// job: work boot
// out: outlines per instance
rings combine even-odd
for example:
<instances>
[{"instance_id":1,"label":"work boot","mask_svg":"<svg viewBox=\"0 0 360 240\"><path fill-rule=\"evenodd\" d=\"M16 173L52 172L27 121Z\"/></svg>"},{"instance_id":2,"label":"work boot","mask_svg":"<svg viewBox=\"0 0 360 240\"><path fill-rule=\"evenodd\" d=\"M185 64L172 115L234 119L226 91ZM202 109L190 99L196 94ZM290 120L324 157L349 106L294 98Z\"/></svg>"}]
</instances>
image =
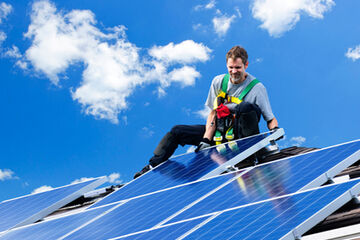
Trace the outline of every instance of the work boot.
<instances>
[{"instance_id":1,"label":"work boot","mask_svg":"<svg viewBox=\"0 0 360 240\"><path fill-rule=\"evenodd\" d=\"M140 176L152 169L152 166L150 165L146 165L143 169L135 174L133 178L135 179Z\"/></svg>"}]
</instances>

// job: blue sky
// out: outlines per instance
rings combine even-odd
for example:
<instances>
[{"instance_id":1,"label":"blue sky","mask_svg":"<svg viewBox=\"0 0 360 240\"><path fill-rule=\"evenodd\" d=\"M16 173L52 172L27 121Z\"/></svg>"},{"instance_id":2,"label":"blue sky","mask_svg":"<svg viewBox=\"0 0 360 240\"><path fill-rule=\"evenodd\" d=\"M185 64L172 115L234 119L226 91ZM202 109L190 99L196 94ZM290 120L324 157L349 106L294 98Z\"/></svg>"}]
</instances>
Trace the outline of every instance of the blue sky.
<instances>
[{"instance_id":1,"label":"blue sky","mask_svg":"<svg viewBox=\"0 0 360 240\"><path fill-rule=\"evenodd\" d=\"M234 45L243 45L249 53L249 72L258 78L267 88L274 114L286 132L286 139L278 143L283 147L295 145L322 147L358 139L360 130L360 104L358 100L360 83L360 30L359 1L315 0L295 0L291 1L273 0L139 1L94 1L0 1L0 111L0 200L27 194L39 189L48 189L86 178L107 175L112 184L129 181L147 162L161 137L175 124L204 124L204 104L212 78L225 72L225 54ZM186 147L178 149L177 154L188 151ZM265 122L261 121L261 130L266 131Z\"/></svg>"}]
</instances>

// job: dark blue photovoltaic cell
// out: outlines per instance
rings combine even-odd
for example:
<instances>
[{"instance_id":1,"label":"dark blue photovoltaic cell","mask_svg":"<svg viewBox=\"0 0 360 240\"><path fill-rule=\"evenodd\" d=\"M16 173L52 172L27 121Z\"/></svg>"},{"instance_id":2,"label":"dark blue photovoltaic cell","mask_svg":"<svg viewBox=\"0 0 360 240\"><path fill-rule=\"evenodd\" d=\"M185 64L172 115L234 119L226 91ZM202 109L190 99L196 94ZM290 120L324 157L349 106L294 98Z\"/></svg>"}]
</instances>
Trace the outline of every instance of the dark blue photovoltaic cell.
<instances>
[{"instance_id":1,"label":"dark blue photovoltaic cell","mask_svg":"<svg viewBox=\"0 0 360 240\"><path fill-rule=\"evenodd\" d=\"M218 152L215 147L196 153L191 153L171 158L167 161L153 170L145 174L126 185L107 197L90 207L95 207L115 202L148 193L171 187L196 180L213 170L219 166L270 135L269 133L265 133L236 141L237 145L236 144L232 151L226 143L226 152Z\"/></svg>"},{"instance_id":2,"label":"dark blue photovoltaic cell","mask_svg":"<svg viewBox=\"0 0 360 240\"><path fill-rule=\"evenodd\" d=\"M0 240L43 240L56 239L63 236L69 232L73 230L108 210L114 206L107 206L103 207L89 210L76 214L52 220L47 221L21 228L16 228L2 236L0 236Z\"/></svg>"},{"instance_id":3,"label":"dark blue photovoltaic cell","mask_svg":"<svg viewBox=\"0 0 360 240\"><path fill-rule=\"evenodd\" d=\"M257 166L241 176L236 180L205 199L173 219L169 222L174 222L229 208L262 200L295 192L299 190L314 179L327 171L352 154L360 149L360 142L354 142L302 155L297 156L271 163Z\"/></svg>"},{"instance_id":4,"label":"dark blue photovoltaic cell","mask_svg":"<svg viewBox=\"0 0 360 240\"><path fill-rule=\"evenodd\" d=\"M137 234L132 236L116 238L116 239L137 240L143 239L144 240L156 240L165 239L163 240L175 239L181 236L205 220L207 219L205 218L201 218L197 219L185 222L179 223L161 228L152 230L147 232Z\"/></svg>"},{"instance_id":5,"label":"dark blue photovoltaic cell","mask_svg":"<svg viewBox=\"0 0 360 240\"><path fill-rule=\"evenodd\" d=\"M130 201L122 205L90 224L69 236L65 239L79 239L84 240L89 239L93 240L102 239L107 239L148 229L158 224L162 221L212 190L228 181L233 175L224 175L198 182L146 196L130 200Z\"/></svg>"},{"instance_id":6,"label":"dark blue photovoltaic cell","mask_svg":"<svg viewBox=\"0 0 360 240\"><path fill-rule=\"evenodd\" d=\"M11 200L4 201L0 203L0 232L11 228L22 222L37 213L44 209L49 207L55 203L83 188L92 183L98 180L98 179L88 181L59 188L53 190L36 194L30 195L15 199ZM68 203L67 201L64 205Z\"/></svg>"},{"instance_id":7,"label":"dark blue photovoltaic cell","mask_svg":"<svg viewBox=\"0 0 360 240\"><path fill-rule=\"evenodd\" d=\"M319 211L334 200L360 182L359 180L330 186L277 199L229 211L221 214L189 235L184 239L252 239L256 240L263 239L279 239ZM318 224L315 221L313 225Z\"/></svg>"}]
</instances>

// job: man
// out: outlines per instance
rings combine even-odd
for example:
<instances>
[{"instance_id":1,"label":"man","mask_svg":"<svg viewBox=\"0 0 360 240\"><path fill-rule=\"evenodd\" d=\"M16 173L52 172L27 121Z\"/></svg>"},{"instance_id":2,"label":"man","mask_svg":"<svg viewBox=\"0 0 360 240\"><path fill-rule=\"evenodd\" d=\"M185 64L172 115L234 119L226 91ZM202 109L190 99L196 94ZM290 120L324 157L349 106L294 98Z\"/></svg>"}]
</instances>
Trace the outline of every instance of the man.
<instances>
[{"instance_id":1,"label":"man","mask_svg":"<svg viewBox=\"0 0 360 240\"><path fill-rule=\"evenodd\" d=\"M211 111L207 119L206 125L175 125L163 138L158 145L154 152L154 156L149 161L149 165L145 166L141 171L135 174L134 178L138 177L168 159L175 151L179 144L183 146L187 144L197 146L196 152L206 148L214 144L213 137L223 116L230 113L235 114L235 120L233 124L235 138L240 138L250 136L259 133L258 123L260 119L261 114L267 123L268 130L272 130L278 127L278 123L272 112L266 89L262 83L258 82L250 89L245 90L249 84L256 78L245 71L248 66L248 55L245 49L239 46L234 46L226 55L226 62L228 73L228 81L225 95L237 98L245 91L248 91L243 98L241 103L228 102L227 97L223 98L223 103L218 106L214 106L214 102L218 99L220 93L224 85L225 74L216 76L212 81L205 105L209 107Z\"/></svg>"}]
</instances>

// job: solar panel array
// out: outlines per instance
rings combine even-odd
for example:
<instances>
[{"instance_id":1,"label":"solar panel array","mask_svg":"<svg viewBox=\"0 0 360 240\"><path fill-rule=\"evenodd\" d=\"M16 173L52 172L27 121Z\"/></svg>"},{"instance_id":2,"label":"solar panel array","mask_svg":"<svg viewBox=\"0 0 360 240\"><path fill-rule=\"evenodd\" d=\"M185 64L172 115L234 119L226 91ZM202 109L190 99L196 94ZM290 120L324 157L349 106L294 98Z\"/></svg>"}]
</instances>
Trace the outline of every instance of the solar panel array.
<instances>
[{"instance_id":1,"label":"solar panel array","mask_svg":"<svg viewBox=\"0 0 360 240\"><path fill-rule=\"evenodd\" d=\"M88 191L92 190L105 182L105 178L98 178L79 183L57 188L50 191L34 194L27 195L22 197L4 201L0 203L0 232L16 227L22 226L31 223L35 222L46 216L50 213L65 205L78 198Z\"/></svg>"},{"instance_id":2,"label":"solar panel array","mask_svg":"<svg viewBox=\"0 0 360 240\"><path fill-rule=\"evenodd\" d=\"M212 172L223 171L233 159L240 160L257 150L246 151L274 133L269 133L237 141L236 145L208 149L198 154L194 153L175 157L116 191L82 212L17 228L0 235L0 239L38 239L153 239L293 239L298 238L312 227L360 193L360 180L355 180L344 183L319 187L341 171L360 159L360 141L355 141L268 163L217 176L202 178Z\"/></svg>"}]
</instances>

